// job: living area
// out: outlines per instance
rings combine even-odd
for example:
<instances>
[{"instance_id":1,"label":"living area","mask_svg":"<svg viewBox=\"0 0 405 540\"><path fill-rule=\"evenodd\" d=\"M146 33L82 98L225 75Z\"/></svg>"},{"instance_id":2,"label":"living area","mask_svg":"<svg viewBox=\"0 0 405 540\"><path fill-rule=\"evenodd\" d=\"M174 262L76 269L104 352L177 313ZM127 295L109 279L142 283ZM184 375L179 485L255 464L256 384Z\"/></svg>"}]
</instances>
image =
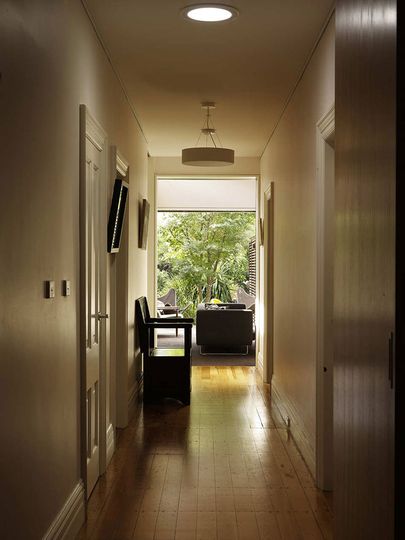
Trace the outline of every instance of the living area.
<instances>
[{"instance_id":1,"label":"living area","mask_svg":"<svg viewBox=\"0 0 405 540\"><path fill-rule=\"evenodd\" d=\"M157 206L156 223L156 288L157 294L156 315L163 320L180 318L193 319L192 338L192 366L256 366L256 360L256 272L257 268L256 245L256 187L257 179L253 177L180 178L158 177L156 183ZM158 331L158 345L167 348L181 348L183 340L182 330L165 328Z\"/></svg>"}]
</instances>

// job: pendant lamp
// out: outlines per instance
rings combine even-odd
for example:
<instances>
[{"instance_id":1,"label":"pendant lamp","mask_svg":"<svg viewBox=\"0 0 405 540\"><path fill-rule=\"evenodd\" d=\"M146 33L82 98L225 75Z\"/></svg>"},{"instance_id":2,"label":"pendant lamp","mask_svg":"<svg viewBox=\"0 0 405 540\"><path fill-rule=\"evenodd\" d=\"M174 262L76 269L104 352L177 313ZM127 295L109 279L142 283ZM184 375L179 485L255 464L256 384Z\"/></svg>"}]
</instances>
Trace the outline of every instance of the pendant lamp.
<instances>
[{"instance_id":1,"label":"pendant lamp","mask_svg":"<svg viewBox=\"0 0 405 540\"><path fill-rule=\"evenodd\" d=\"M224 166L234 164L234 150L222 147L219 137L211 123L211 116L210 111L216 108L215 102L202 102L201 107L206 111L206 115L204 127L202 128L195 147L186 148L182 150L182 163L186 165L197 166ZM198 146L202 136L205 136L205 146Z\"/></svg>"}]
</instances>

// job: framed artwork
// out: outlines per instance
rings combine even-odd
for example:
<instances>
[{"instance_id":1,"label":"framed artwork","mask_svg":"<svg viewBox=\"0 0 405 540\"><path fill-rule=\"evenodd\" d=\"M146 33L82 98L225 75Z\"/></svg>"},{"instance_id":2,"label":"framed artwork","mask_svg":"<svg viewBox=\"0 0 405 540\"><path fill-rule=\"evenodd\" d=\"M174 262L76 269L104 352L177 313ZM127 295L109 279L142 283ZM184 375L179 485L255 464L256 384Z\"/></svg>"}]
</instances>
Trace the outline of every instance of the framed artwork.
<instances>
[{"instance_id":1,"label":"framed artwork","mask_svg":"<svg viewBox=\"0 0 405 540\"><path fill-rule=\"evenodd\" d=\"M150 205L147 199L143 199L140 206L139 232L139 247L142 249L146 249L148 233L149 216L150 210Z\"/></svg>"}]
</instances>

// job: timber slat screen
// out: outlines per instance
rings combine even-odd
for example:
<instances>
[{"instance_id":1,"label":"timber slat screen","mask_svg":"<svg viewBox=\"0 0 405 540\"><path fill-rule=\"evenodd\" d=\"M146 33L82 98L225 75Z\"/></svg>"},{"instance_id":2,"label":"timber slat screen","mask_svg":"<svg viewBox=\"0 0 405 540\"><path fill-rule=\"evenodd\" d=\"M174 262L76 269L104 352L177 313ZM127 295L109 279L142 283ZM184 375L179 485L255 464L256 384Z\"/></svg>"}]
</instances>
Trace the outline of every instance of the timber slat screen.
<instances>
[{"instance_id":1,"label":"timber slat screen","mask_svg":"<svg viewBox=\"0 0 405 540\"><path fill-rule=\"evenodd\" d=\"M248 253L249 271L249 293L256 296L256 241L255 237L252 237L249 243Z\"/></svg>"}]
</instances>

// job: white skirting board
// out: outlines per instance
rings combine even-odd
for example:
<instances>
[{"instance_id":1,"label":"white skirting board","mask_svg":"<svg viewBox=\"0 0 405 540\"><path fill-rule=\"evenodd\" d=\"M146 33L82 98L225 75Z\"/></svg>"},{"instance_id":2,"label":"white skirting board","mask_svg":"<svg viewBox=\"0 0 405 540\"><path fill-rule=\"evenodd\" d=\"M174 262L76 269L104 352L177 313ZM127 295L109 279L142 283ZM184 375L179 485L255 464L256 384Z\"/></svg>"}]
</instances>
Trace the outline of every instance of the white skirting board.
<instances>
[{"instance_id":1,"label":"white skirting board","mask_svg":"<svg viewBox=\"0 0 405 540\"><path fill-rule=\"evenodd\" d=\"M107 460L106 458L107 467L110 462L115 450L115 432L114 428L112 424L110 424L107 430L106 442L107 444Z\"/></svg>"},{"instance_id":2,"label":"white skirting board","mask_svg":"<svg viewBox=\"0 0 405 540\"><path fill-rule=\"evenodd\" d=\"M143 373L142 375L134 384L131 388L129 392L128 399L128 418L131 419L135 411L139 405L139 395L141 391L142 387L143 379Z\"/></svg>"},{"instance_id":3,"label":"white skirting board","mask_svg":"<svg viewBox=\"0 0 405 540\"><path fill-rule=\"evenodd\" d=\"M277 381L273 377L271 387L271 396L274 403L279 410L282 417L287 425L287 417L290 419L289 426L290 433L302 455L302 456L314 478L316 473L315 456L315 450L313 446L310 442L310 438L303 421L297 410L292 403L277 385Z\"/></svg>"},{"instance_id":4,"label":"white skirting board","mask_svg":"<svg viewBox=\"0 0 405 540\"><path fill-rule=\"evenodd\" d=\"M84 487L81 480L76 486L71 494L66 501L63 507L44 536L42 540L74 540L85 520L85 502Z\"/></svg>"},{"instance_id":5,"label":"white skirting board","mask_svg":"<svg viewBox=\"0 0 405 540\"><path fill-rule=\"evenodd\" d=\"M258 353L257 360L257 367L259 372L263 379L263 355L261 351Z\"/></svg>"}]
</instances>

